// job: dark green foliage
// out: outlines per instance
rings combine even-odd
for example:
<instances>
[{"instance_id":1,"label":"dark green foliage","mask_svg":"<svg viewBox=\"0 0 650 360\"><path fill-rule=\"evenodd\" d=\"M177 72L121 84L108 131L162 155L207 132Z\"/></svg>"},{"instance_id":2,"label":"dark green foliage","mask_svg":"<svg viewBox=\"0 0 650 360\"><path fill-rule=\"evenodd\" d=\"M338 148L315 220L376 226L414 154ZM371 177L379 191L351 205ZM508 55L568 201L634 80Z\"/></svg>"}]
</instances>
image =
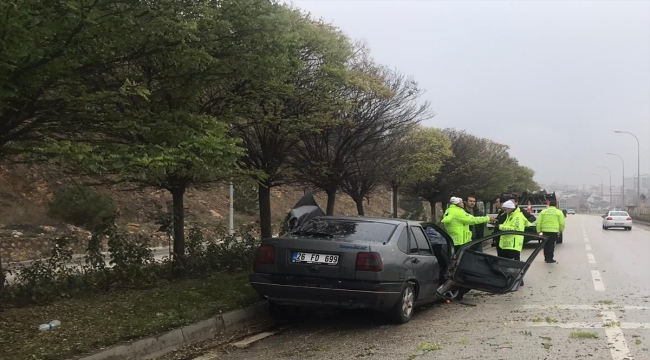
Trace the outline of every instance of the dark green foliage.
<instances>
[{"instance_id":1,"label":"dark green foliage","mask_svg":"<svg viewBox=\"0 0 650 360\"><path fill-rule=\"evenodd\" d=\"M171 274L171 259L167 256L156 260L150 246L150 238L142 235L123 233L113 226L93 234L89 240L85 258L73 259L71 246L80 240L72 236L63 236L55 240L55 246L46 260L36 260L29 265L20 267L16 273L16 281L0 291L0 307L48 303L59 298L85 296L91 293L111 291L122 289L147 289L168 281ZM225 226L219 225L211 235L207 236L205 230L193 224L190 229L185 256L184 274L189 277L200 278L219 272L225 271L230 273L251 270L255 253L259 245L259 228L257 223L242 226L231 236ZM101 245L105 240L109 250L103 254Z\"/></svg>"},{"instance_id":2,"label":"dark green foliage","mask_svg":"<svg viewBox=\"0 0 650 360\"><path fill-rule=\"evenodd\" d=\"M249 215L254 215L258 213L259 209L258 197L259 197L258 187L257 184L243 183L244 184L236 185L234 187L233 197L234 201L233 206L235 211L241 213Z\"/></svg>"},{"instance_id":3,"label":"dark green foliage","mask_svg":"<svg viewBox=\"0 0 650 360\"><path fill-rule=\"evenodd\" d=\"M405 210L405 211L401 216L402 219L415 220L420 220L424 214L425 210L422 199L416 196L406 194L400 198L399 203L399 207Z\"/></svg>"},{"instance_id":4,"label":"dark green foliage","mask_svg":"<svg viewBox=\"0 0 650 360\"><path fill-rule=\"evenodd\" d=\"M114 223L116 215L116 208L111 197L108 195L100 193L88 187L70 186L60 188L54 192L54 198L48 205L50 215L67 223L82 227L92 231L99 230Z\"/></svg>"}]
</instances>

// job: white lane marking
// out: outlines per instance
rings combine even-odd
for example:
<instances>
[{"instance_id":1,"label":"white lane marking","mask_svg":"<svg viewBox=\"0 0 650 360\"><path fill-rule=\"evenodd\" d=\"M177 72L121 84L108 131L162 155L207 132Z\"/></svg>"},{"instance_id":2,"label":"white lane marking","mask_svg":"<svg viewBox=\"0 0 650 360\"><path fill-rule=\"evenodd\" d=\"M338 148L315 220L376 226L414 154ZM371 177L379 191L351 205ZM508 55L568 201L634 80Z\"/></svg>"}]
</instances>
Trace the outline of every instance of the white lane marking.
<instances>
[{"instance_id":1,"label":"white lane marking","mask_svg":"<svg viewBox=\"0 0 650 360\"><path fill-rule=\"evenodd\" d=\"M587 253L587 255L589 263L593 264L597 263L596 262L594 255L591 253Z\"/></svg>"},{"instance_id":2,"label":"white lane marking","mask_svg":"<svg viewBox=\"0 0 650 360\"><path fill-rule=\"evenodd\" d=\"M587 251L591 251L592 249L590 244L585 244L585 247Z\"/></svg>"},{"instance_id":3,"label":"white lane marking","mask_svg":"<svg viewBox=\"0 0 650 360\"><path fill-rule=\"evenodd\" d=\"M606 305L602 304L594 305L532 305L524 305L524 309L530 309L545 310L549 309L572 310L650 310L650 306L641 306L619 305Z\"/></svg>"},{"instance_id":4,"label":"white lane marking","mask_svg":"<svg viewBox=\"0 0 650 360\"><path fill-rule=\"evenodd\" d=\"M589 242L589 238L585 237L584 239L585 243L588 243Z\"/></svg>"},{"instance_id":5,"label":"white lane marking","mask_svg":"<svg viewBox=\"0 0 650 360\"><path fill-rule=\"evenodd\" d=\"M607 311L608 312L603 312L603 323L606 327L606 335L610 346L610 350L613 360L622 360L624 359L631 360L635 359L631 355L620 326L621 324L617 322L616 313Z\"/></svg>"},{"instance_id":6,"label":"white lane marking","mask_svg":"<svg viewBox=\"0 0 650 360\"><path fill-rule=\"evenodd\" d=\"M524 322L524 325L528 327L554 327L568 329L602 329L600 328L610 329L616 327L620 329L650 329L650 323L621 323L619 324L615 322L604 323L588 322L580 322L558 323L549 323L544 321L542 322Z\"/></svg>"},{"instance_id":7,"label":"white lane marking","mask_svg":"<svg viewBox=\"0 0 650 360\"><path fill-rule=\"evenodd\" d=\"M598 291L605 291L605 287L600 273L599 270L592 270L591 272L595 290Z\"/></svg>"}]
</instances>

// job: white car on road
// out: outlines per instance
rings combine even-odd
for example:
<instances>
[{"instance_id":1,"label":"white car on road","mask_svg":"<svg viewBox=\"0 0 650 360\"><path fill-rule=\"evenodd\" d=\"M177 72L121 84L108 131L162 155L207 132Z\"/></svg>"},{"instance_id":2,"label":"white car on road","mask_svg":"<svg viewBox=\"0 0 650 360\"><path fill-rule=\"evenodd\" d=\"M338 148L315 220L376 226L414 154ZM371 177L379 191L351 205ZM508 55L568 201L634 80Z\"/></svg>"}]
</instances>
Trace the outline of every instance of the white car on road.
<instances>
[{"instance_id":1,"label":"white car on road","mask_svg":"<svg viewBox=\"0 0 650 360\"><path fill-rule=\"evenodd\" d=\"M610 211L605 215L603 215L602 226L603 229L607 230L611 228L623 228L626 230L631 230L633 221L629 214L624 211Z\"/></svg>"}]
</instances>

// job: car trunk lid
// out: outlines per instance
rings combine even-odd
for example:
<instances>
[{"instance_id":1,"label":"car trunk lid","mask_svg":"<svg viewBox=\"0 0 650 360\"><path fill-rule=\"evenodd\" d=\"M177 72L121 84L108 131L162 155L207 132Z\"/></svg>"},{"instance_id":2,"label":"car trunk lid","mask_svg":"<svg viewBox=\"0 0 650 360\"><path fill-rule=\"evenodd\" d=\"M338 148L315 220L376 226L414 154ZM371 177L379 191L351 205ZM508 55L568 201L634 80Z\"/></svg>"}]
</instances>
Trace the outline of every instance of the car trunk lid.
<instances>
[{"instance_id":1,"label":"car trunk lid","mask_svg":"<svg viewBox=\"0 0 650 360\"><path fill-rule=\"evenodd\" d=\"M628 214L622 213L610 213L610 215L608 217L612 219L610 221L616 222L620 222L621 223L627 220L629 216Z\"/></svg>"},{"instance_id":2,"label":"car trunk lid","mask_svg":"<svg viewBox=\"0 0 650 360\"><path fill-rule=\"evenodd\" d=\"M326 278L349 279L356 279L356 261L358 252L371 252L371 244L365 241L335 240L327 236L286 236L274 239L272 242L275 247L274 274Z\"/></svg>"}]
</instances>

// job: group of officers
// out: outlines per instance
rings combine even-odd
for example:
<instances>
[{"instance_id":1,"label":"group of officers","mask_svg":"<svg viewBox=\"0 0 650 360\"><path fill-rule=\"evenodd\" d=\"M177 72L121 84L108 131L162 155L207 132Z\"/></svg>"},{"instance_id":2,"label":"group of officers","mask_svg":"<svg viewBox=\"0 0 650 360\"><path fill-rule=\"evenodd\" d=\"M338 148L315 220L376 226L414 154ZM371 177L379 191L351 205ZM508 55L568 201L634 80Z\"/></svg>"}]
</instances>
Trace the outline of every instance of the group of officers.
<instances>
[{"instance_id":1,"label":"group of officers","mask_svg":"<svg viewBox=\"0 0 650 360\"><path fill-rule=\"evenodd\" d=\"M536 222L536 232L548 238L544 250L545 263L558 263L554 258L554 249L560 233L564 231L565 225L565 214L557 206L556 200L550 200L548 207L541 212L537 217L527 212L521 211L516 198L508 198L500 197L496 199L495 204L499 211L496 217L492 216L485 216L476 206L476 197L467 197L467 205L461 197L451 197L449 206L446 210L441 221L442 225L453 241L455 250L457 250L463 245L484 236L484 224L490 222L494 224L494 232L513 231L524 232L526 228ZM504 258L520 261L521 253L524 243L524 235L510 234L503 234L495 238L492 247L496 246L498 256ZM460 301L469 289L462 289L455 299ZM482 243L472 250L482 252ZM520 285L524 286L523 279Z\"/></svg>"}]
</instances>

